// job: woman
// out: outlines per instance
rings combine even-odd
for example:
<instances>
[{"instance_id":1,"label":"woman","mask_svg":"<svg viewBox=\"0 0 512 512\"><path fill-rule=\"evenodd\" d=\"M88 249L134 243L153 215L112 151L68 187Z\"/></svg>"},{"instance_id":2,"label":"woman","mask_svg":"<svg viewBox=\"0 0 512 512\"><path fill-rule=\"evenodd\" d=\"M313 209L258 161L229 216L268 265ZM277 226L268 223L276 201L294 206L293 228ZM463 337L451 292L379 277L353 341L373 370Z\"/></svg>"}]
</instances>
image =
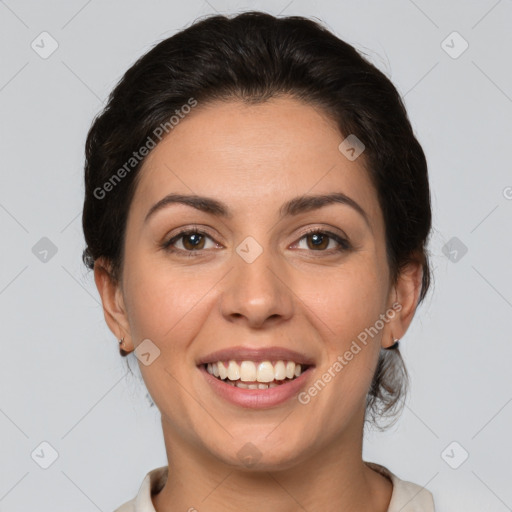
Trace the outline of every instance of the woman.
<instances>
[{"instance_id":1,"label":"woman","mask_svg":"<svg viewBox=\"0 0 512 512\"><path fill-rule=\"evenodd\" d=\"M432 493L395 475L384 466L362 460L363 426L395 417L403 403L407 375L397 347L429 287L430 275L426 246L432 222L426 160L397 91L387 78L349 45L313 21L298 17L279 18L252 11L232 18L212 15L158 44L130 68L110 96L107 107L94 122L87 139L83 225L87 246L83 261L93 270L108 326L119 339L121 354L136 353L147 389L161 413L168 465L148 472L136 497L119 508L118 512L217 511L350 510L380 512L434 511Z\"/></svg>"}]
</instances>

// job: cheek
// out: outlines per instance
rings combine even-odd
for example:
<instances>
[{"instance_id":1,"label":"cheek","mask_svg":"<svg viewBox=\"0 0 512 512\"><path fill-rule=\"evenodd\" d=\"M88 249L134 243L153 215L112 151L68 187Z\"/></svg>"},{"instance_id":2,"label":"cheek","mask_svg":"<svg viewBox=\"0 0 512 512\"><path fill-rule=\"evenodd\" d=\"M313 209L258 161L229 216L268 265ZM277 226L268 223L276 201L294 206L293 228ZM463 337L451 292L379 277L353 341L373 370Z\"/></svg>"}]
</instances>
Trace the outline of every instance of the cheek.
<instances>
[{"instance_id":1,"label":"cheek","mask_svg":"<svg viewBox=\"0 0 512 512\"><path fill-rule=\"evenodd\" d=\"M187 338L187 332L197 324L197 315L201 312L205 294L215 282L214 277L198 280L191 267L176 268L172 269L164 263L152 261L150 265L144 265L142 261L131 260L130 273L126 280L125 292L128 298L128 311L132 328L136 341L149 337L157 343L172 339L176 341Z\"/></svg>"},{"instance_id":2,"label":"cheek","mask_svg":"<svg viewBox=\"0 0 512 512\"><path fill-rule=\"evenodd\" d=\"M385 309L387 289L386 276L377 264L374 256L369 254L360 256L328 275L320 276L315 279L302 283L299 295L304 301L306 312L312 312L309 318L321 335L325 356L315 389L310 390L313 395L322 395L324 403L330 403L338 413L333 415L333 419L346 416L348 410L355 410L360 404L369 387L377 362L382 334L382 329L375 330L375 326ZM312 282L317 284L312 292Z\"/></svg>"},{"instance_id":3,"label":"cheek","mask_svg":"<svg viewBox=\"0 0 512 512\"><path fill-rule=\"evenodd\" d=\"M348 264L328 273L319 274L315 277L308 276L299 286L297 294L305 304L306 308L314 313L315 323L338 350L342 350L344 346L366 329L375 324L385 307L387 290L385 278L372 260L371 264L363 258L354 259L353 264Z\"/></svg>"},{"instance_id":4,"label":"cheek","mask_svg":"<svg viewBox=\"0 0 512 512\"><path fill-rule=\"evenodd\" d=\"M172 411L179 417L183 418L187 417L186 395L184 400L181 382L185 377L189 369L186 359L189 355L187 349L205 320L205 309L208 305L206 294L216 281L212 278L207 281L194 276L191 271L181 268L171 269L169 265L153 261L149 264L131 257L129 274L125 280L125 291L127 298L127 308L135 346L146 339L151 340L158 348L160 352L157 358L147 366L139 362L139 367L146 386L156 405L162 411Z\"/></svg>"}]
</instances>

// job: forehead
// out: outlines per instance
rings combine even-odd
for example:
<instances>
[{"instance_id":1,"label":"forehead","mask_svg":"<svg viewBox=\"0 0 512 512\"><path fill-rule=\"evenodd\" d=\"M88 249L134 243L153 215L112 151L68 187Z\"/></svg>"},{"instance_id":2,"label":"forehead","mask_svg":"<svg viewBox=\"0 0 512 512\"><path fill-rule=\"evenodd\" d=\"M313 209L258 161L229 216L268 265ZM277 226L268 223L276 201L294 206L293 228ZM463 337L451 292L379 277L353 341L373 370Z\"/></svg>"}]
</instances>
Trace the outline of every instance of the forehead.
<instances>
[{"instance_id":1,"label":"forehead","mask_svg":"<svg viewBox=\"0 0 512 512\"><path fill-rule=\"evenodd\" d=\"M363 207L374 222L378 222L379 210L376 194L364 165L363 155L352 162L337 148L344 138L334 121L317 108L289 97L280 97L258 104L249 105L238 101L215 102L204 105L199 104L189 115L184 117L148 156L141 169L133 206L138 215L144 215L151 206L168 193L175 192L215 197L226 203L236 216L253 215L256 210L276 209L289 198L299 195L341 192L351 197Z\"/></svg>"}]
</instances>

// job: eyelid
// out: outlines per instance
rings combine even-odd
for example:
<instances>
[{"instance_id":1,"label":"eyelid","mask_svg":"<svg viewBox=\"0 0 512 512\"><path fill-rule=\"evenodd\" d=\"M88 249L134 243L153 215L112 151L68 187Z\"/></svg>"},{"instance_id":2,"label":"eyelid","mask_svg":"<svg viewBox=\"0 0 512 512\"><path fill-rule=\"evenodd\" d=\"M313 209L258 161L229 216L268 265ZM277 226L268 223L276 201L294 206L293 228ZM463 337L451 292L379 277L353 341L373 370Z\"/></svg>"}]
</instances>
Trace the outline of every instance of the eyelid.
<instances>
[{"instance_id":1,"label":"eyelid","mask_svg":"<svg viewBox=\"0 0 512 512\"><path fill-rule=\"evenodd\" d=\"M309 234L314 233L320 232L326 234L332 235L348 240L348 236L341 230L332 226L312 226L314 227L309 227L302 231L299 237L301 238Z\"/></svg>"}]
</instances>

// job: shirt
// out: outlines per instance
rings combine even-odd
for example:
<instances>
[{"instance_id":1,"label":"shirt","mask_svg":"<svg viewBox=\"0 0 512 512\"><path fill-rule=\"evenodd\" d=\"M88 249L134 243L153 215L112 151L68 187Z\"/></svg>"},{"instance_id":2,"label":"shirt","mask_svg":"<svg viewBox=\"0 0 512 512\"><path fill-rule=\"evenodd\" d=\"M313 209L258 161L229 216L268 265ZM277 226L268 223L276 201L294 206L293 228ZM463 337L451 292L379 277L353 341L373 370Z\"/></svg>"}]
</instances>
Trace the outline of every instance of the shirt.
<instances>
[{"instance_id":1,"label":"shirt","mask_svg":"<svg viewBox=\"0 0 512 512\"><path fill-rule=\"evenodd\" d=\"M369 467L386 477L393 483L393 489L391 498L387 512L435 512L434 506L433 495L423 487L411 482L403 480L399 478L385 467L375 463L364 461ZM135 498L125 503L113 512L156 512L152 502L151 495L157 494L165 485L168 475L168 466L162 466L147 473Z\"/></svg>"}]
</instances>

